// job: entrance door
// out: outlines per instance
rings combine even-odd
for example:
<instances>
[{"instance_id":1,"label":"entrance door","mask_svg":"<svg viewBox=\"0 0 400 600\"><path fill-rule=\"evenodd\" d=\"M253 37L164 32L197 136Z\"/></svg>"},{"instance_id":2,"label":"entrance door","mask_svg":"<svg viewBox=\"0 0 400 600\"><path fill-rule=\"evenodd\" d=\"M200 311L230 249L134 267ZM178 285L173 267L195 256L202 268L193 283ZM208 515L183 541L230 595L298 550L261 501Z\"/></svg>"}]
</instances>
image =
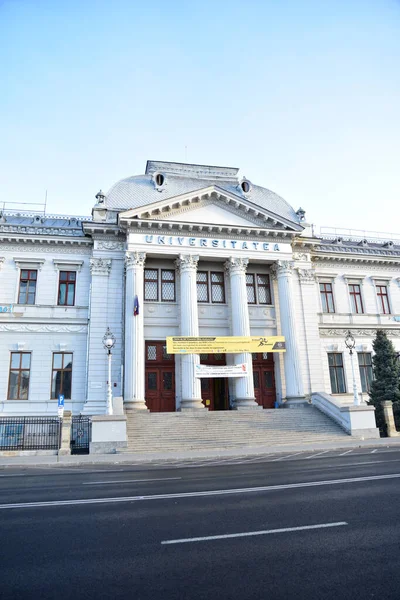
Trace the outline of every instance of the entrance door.
<instances>
[{"instance_id":1,"label":"entrance door","mask_svg":"<svg viewBox=\"0 0 400 600\"><path fill-rule=\"evenodd\" d=\"M228 386L226 378L201 378L201 391L203 403L209 410L229 410ZM226 364L226 359L224 354L200 354L200 363L203 364L217 366L217 365L222 366Z\"/></svg>"},{"instance_id":2,"label":"entrance door","mask_svg":"<svg viewBox=\"0 0 400 600\"><path fill-rule=\"evenodd\" d=\"M253 376L255 396L258 404L264 408L274 408L276 399L276 395L274 369L274 361L272 353L256 353L252 355L253 357Z\"/></svg>"},{"instance_id":3,"label":"entrance door","mask_svg":"<svg viewBox=\"0 0 400 600\"><path fill-rule=\"evenodd\" d=\"M145 372L145 396L147 408L152 412L174 412L176 404L175 401L175 372L174 355L167 354L165 341L146 341L145 346L146 355Z\"/></svg>"}]
</instances>

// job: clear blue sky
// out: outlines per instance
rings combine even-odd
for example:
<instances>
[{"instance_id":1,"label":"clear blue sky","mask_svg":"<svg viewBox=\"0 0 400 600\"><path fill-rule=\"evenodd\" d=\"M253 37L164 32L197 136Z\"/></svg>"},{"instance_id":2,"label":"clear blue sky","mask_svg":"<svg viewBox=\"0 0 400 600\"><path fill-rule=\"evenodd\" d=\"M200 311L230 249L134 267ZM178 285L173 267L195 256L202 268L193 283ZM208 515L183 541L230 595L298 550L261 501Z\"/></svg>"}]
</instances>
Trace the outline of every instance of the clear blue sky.
<instances>
[{"instance_id":1,"label":"clear blue sky","mask_svg":"<svg viewBox=\"0 0 400 600\"><path fill-rule=\"evenodd\" d=\"M118 179L143 172L148 159L236 166L252 181L276 191L294 206L306 208L308 220L316 224L400 232L400 0L154 0L150 2L131 0L0 0L0 124L1 202L42 202L48 189L48 212L89 214L99 187L107 191Z\"/></svg>"}]
</instances>

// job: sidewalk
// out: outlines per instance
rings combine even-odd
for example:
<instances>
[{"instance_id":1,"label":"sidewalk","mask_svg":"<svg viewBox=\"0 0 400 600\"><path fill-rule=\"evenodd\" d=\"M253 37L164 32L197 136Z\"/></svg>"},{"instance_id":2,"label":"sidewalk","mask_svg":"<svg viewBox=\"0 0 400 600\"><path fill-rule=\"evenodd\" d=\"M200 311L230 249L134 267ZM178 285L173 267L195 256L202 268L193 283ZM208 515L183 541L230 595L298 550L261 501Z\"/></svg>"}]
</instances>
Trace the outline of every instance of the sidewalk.
<instances>
[{"instance_id":1,"label":"sidewalk","mask_svg":"<svg viewBox=\"0 0 400 600\"><path fill-rule=\"evenodd\" d=\"M289 445L249 447L230 449L216 449L210 450L154 453L150 452L137 454L133 453L100 454L68 456L44 455L28 455L0 456L0 468L23 466L28 467L45 466L54 467L92 465L113 465L117 464L130 465L161 463L167 464L176 461L186 461L210 458L214 459L231 457L236 458L254 456L268 456L281 454L316 451L341 450L361 448L384 448L389 447L400 448L400 438L384 438L373 440L362 440L349 438L349 441L344 441L340 443L318 443Z\"/></svg>"}]
</instances>

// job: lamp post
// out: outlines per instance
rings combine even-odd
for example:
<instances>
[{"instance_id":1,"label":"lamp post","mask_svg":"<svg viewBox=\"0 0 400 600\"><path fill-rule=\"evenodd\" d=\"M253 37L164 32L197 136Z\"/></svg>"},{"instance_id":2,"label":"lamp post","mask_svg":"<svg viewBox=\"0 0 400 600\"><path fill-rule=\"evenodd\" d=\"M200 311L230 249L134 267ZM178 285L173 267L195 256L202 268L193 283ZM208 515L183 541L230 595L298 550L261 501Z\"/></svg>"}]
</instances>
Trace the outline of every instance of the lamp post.
<instances>
[{"instance_id":1,"label":"lamp post","mask_svg":"<svg viewBox=\"0 0 400 600\"><path fill-rule=\"evenodd\" d=\"M351 365L352 369L353 385L353 389L354 405L360 405L360 401L359 401L356 382L355 378L355 374L353 358L353 351L355 347L355 340L350 330L348 330L346 334L345 340L345 344L349 351L350 355Z\"/></svg>"},{"instance_id":2,"label":"lamp post","mask_svg":"<svg viewBox=\"0 0 400 600\"><path fill-rule=\"evenodd\" d=\"M104 347L108 353L108 377L107 400L107 414L111 415L113 414L112 399L112 394L111 371L112 349L116 343L116 339L114 335L107 326L107 329L102 341Z\"/></svg>"}]
</instances>

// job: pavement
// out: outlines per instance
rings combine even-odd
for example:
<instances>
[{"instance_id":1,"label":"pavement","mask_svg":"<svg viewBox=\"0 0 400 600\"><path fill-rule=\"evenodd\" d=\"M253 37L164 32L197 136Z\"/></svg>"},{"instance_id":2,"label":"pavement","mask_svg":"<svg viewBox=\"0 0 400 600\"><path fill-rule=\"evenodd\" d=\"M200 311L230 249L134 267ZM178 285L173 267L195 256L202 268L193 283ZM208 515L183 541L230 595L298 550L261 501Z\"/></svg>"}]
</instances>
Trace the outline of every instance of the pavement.
<instances>
[{"instance_id":1,"label":"pavement","mask_svg":"<svg viewBox=\"0 0 400 600\"><path fill-rule=\"evenodd\" d=\"M311 452L358 448L400 447L400 438L385 438L364 440L350 437L342 442L325 443L321 442L306 444L247 447L224 449L211 449L199 451L163 452L134 453L126 452L111 454L98 454L61 456L45 454L32 454L22 452L11 454L0 453L0 467L23 466L81 466L95 464L101 465L120 464L134 464L169 463L177 461L194 461L209 458L225 458L256 457L306 452Z\"/></svg>"},{"instance_id":2,"label":"pavement","mask_svg":"<svg viewBox=\"0 0 400 600\"><path fill-rule=\"evenodd\" d=\"M58 600L107 600L209 600L215 598L234 600L356 600L373 599L398 600L400 587L399 552L400 524L396 511L400 490L400 447L378 444L374 449L363 447L266 457L260 454L257 462L250 456L237 461L226 457L218 464L195 464L182 466L110 465L61 469L51 466L35 468L5 468L0 475L0 526L2 545L0 572L1 600Z\"/></svg>"}]
</instances>

